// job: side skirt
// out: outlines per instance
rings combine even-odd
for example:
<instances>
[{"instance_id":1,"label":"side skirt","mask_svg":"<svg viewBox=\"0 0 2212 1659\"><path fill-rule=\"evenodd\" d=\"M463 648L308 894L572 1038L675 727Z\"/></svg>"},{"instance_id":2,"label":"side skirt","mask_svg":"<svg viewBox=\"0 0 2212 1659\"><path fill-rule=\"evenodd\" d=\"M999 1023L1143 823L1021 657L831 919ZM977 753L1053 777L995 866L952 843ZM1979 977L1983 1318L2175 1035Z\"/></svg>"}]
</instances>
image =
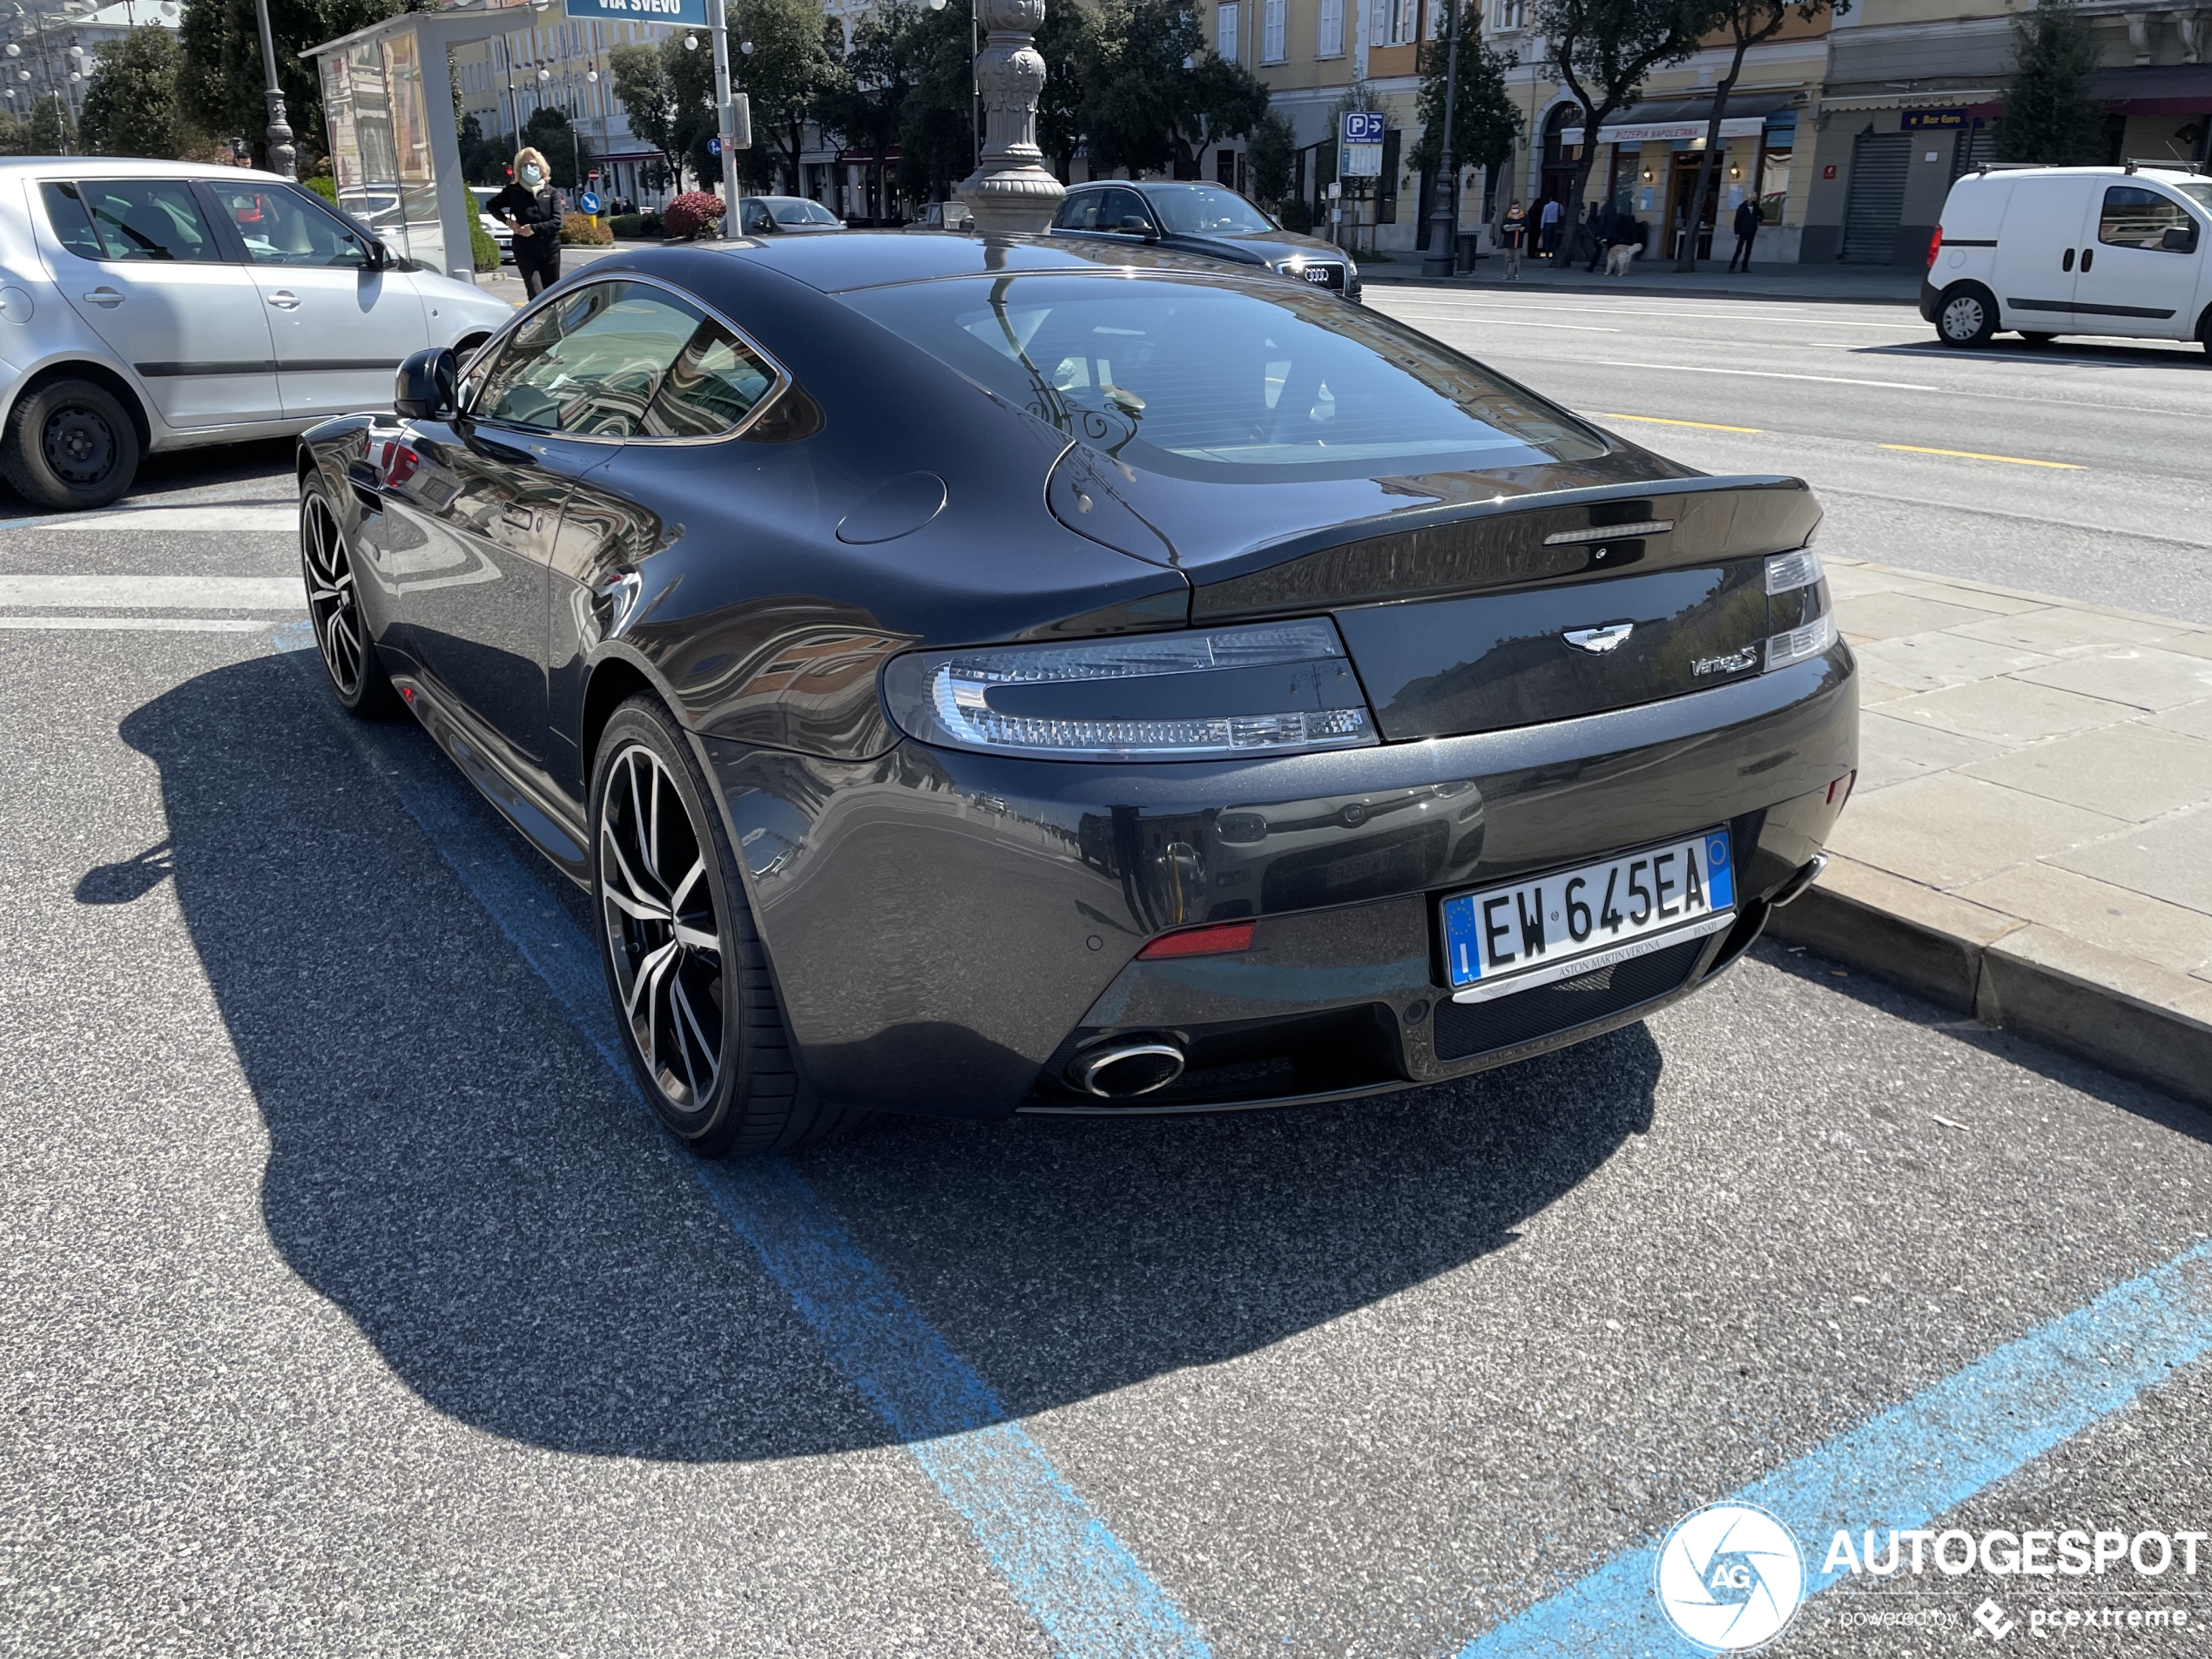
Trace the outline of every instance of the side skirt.
<instances>
[{"instance_id":1,"label":"side skirt","mask_svg":"<svg viewBox=\"0 0 2212 1659\"><path fill-rule=\"evenodd\" d=\"M393 684L424 728L469 780L536 849L579 887L589 887L592 876L586 850L589 832L577 805L539 770L517 759L505 743L420 670L393 675Z\"/></svg>"}]
</instances>

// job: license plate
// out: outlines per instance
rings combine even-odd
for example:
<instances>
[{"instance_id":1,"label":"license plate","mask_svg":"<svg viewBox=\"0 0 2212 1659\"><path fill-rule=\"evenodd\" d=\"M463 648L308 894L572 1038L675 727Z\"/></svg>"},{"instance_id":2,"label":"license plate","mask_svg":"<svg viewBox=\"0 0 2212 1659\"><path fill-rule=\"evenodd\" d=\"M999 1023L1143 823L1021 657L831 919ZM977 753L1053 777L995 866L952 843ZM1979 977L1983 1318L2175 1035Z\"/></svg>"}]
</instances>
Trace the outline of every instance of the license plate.
<instances>
[{"instance_id":1,"label":"license plate","mask_svg":"<svg viewBox=\"0 0 2212 1659\"><path fill-rule=\"evenodd\" d=\"M1525 881L1449 896L1440 906L1447 968L1456 1001L1478 1001L1595 971L1729 927L1735 918L1733 868L1727 831L1716 830Z\"/></svg>"}]
</instances>

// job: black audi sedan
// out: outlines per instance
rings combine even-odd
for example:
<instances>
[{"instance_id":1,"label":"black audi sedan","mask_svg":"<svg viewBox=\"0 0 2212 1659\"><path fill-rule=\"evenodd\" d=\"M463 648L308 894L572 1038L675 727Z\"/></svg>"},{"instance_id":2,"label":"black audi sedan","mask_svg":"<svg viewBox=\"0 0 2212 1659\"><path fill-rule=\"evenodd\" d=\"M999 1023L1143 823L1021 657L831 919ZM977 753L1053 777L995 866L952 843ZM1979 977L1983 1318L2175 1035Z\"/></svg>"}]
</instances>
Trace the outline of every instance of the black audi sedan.
<instances>
[{"instance_id":1,"label":"black audi sedan","mask_svg":"<svg viewBox=\"0 0 2212 1659\"><path fill-rule=\"evenodd\" d=\"M1244 265L1261 266L1358 302L1362 293L1359 267L1348 253L1326 240L1287 231L1245 197L1224 186L1187 182L1108 180L1072 187L1056 212L1050 230L1055 236L1145 244Z\"/></svg>"},{"instance_id":2,"label":"black audi sedan","mask_svg":"<svg viewBox=\"0 0 2212 1659\"><path fill-rule=\"evenodd\" d=\"M792 1145L870 1109L986 1119L1022 1112L1196 1110L1343 1096L1461 1076L1628 1024L1712 978L1812 876L1855 772L1857 688L1811 541L1819 512L1795 478L1704 475L1635 447L1400 323L1275 277L1136 245L860 233L619 253L547 291L467 364L425 352L401 368L396 411L326 421L298 449L303 563L314 626L338 700L364 718L408 708L517 829L591 895L609 988L649 1097L671 1130L705 1154Z\"/></svg>"}]
</instances>

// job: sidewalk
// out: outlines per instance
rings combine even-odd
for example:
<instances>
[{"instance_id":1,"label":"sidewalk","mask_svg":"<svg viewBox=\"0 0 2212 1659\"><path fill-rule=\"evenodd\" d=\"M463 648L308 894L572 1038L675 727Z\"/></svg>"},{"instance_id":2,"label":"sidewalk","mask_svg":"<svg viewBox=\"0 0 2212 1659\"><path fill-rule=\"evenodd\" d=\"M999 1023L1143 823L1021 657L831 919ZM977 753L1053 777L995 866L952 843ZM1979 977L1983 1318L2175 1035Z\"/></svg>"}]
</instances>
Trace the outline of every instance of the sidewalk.
<instances>
[{"instance_id":1,"label":"sidewalk","mask_svg":"<svg viewBox=\"0 0 2212 1659\"><path fill-rule=\"evenodd\" d=\"M1422 277L1419 254L1396 254L1390 264L1362 264L1361 275L1365 286L1421 286L1481 290L1521 288L1546 292L1602 292L1616 293L1882 304L1914 304L1918 300L1924 274L1918 267L1755 264L1750 275L1727 273L1725 259L1706 261L1696 273L1678 274L1670 261L1649 262L1638 258L1627 278L1588 274L1580 265L1554 268L1545 260L1525 260L1518 282L1504 281L1502 258L1492 253L1479 260L1474 273L1440 281Z\"/></svg>"},{"instance_id":2,"label":"sidewalk","mask_svg":"<svg viewBox=\"0 0 2212 1659\"><path fill-rule=\"evenodd\" d=\"M1861 667L1861 772L1830 847L1831 863L1820 883L1775 916L1770 933L1900 982L1939 1001L2199 1103L2212 1103L2212 630L1871 564L1828 560L1839 624Z\"/></svg>"}]
</instances>

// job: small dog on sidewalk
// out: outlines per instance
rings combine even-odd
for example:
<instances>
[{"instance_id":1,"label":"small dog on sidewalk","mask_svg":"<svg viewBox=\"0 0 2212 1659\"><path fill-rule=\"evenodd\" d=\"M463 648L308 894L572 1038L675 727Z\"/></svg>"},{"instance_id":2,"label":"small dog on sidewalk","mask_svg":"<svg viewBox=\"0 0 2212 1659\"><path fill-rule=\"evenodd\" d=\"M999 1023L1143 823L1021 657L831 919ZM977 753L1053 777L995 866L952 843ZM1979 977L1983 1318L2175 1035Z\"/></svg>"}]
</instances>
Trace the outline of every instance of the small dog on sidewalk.
<instances>
[{"instance_id":1,"label":"small dog on sidewalk","mask_svg":"<svg viewBox=\"0 0 2212 1659\"><path fill-rule=\"evenodd\" d=\"M1622 276L1629 273L1631 263L1642 251L1639 245L1629 243L1614 245L1607 250L1606 273L1610 276Z\"/></svg>"}]
</instances>

